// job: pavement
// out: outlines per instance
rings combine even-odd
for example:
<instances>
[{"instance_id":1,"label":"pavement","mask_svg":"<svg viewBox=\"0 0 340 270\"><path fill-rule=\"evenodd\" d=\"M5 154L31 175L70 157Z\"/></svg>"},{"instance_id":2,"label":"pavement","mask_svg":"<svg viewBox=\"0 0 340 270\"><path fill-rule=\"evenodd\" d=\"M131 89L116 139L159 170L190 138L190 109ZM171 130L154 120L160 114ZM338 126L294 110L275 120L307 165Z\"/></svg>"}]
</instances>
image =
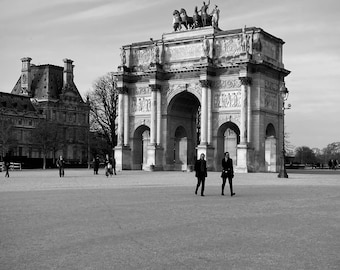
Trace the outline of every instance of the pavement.
<instances>
[{"instance_id":1,"label":"pavement","mask_svg":"<svg viewBox=\"0 0 340 270\"><path fill-rule=\"evenodd\" d=\"M225 191L226 196L220 196L221 180L219 172L207 172L205 198L194 194L196 180L193 172L161 172L123 171L107 178L102 170L96 176L91 169L65 169L65 178L59 178L57 170L27 170L10 172L10 178L5 178L3 172L0 177L0 270L40 269L243 269L340 269L339 251L340 247L340 173L289 173L289 179L277 178L277 174L269 173L236 174L234 181L235 196L230 198L227 185Z\"/></svg>"}]
</instances>

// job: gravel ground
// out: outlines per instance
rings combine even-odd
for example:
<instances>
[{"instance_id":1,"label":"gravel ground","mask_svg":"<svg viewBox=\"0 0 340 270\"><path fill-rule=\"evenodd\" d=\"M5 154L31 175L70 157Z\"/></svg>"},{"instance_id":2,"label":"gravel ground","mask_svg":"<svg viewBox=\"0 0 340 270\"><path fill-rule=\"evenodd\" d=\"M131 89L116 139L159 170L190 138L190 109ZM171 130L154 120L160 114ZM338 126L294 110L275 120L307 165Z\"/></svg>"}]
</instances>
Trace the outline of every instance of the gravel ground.
<instances>
[{"instance_id":1,"label":"gravel ground","mask_svg":"<svg viewBox=\"0 0 340 270\"><path fill-rule=\"evenodd\" d=\"M288 179L277 178L277 174L236 174L234 184L236 196L220 196L220 173L208 172L205 197L194 195L196 181L193 173L183 172L154 172L128 171L118 172L116 176L106 178L101 170L99 175L93 175L92 171L84 169L66 169L64 178L59 178L57 170L27 170L10 172L10 178L0 177L0 270L33 269L210 269L339 269L340 231L340 174L290 174Z\"/></svg>"}]
</instances>

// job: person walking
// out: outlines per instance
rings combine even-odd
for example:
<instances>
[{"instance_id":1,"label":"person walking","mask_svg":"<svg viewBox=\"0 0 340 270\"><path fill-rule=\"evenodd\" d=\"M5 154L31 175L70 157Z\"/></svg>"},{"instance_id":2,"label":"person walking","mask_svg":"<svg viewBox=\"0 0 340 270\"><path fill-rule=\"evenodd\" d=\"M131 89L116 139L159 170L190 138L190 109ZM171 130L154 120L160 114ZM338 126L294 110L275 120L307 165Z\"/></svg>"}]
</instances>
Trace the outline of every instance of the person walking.
<instances>
[{"instance_id":1,"label":"person walking","mask_svg":"<svg viewBox=\"0 0 340 270\"><path fill-rule=\"evenodd\" d=\"M59 159L57 161L57 166L59 169L59 175L60 177L64 177L64 169L65 163L63 157L60 155Z\"/></svg>"},{"instance_id":2,"label":"person walking","mask_svg":"<svg viewBox=\"0 0 340 270\"><path fill-rule=\"evenodd\" d=\"M98 173L100 162L99 158L100 157L96 156L93 163L94 170L94 174L97 175Z\"/></svg>"},{"instance_id":3,"label":"person walking","mask_svg":"<svg viewBox=\"0 0 340 270\"><path fill-rule=\"evenodd\" d=\"M236 195L235 194L233 191L233 185L232 181L234 176L233 163L232 159L229 156L229 152L225 152L224 157L222 160L222 172L221 176L222 180L222 191L221 195L224 196L224 189L226 182L227 177L228 179L230 190L231 197L232 196Z\"/></svg>"},{"instance_id":4,"label":"person walking","mask_svg":"<svg viewBox=\"0 0 340 270\"><path fill-rule=\"evenodd\" d=\"M200 159L195 162L195 166L194 171L195 169L195 175L197 178L197 184L195 192L196 196L197 194L198 188L199 188L201 184L201 196L204 196L205 180L205 179L207 176L207 167L205 159L205 155L203 153L200 155Z\"/></svg>"},{"instance_id":5,"label":"person walking","mask_svg":"<svg viewBox=\"0 0 340 270\"><path fill-rule=\"evenodd\" d=\"M4 159L5 176L6 177L10 178L9 177L10 161L10 157L7 153Z\"/></svg>"}]
</instances>

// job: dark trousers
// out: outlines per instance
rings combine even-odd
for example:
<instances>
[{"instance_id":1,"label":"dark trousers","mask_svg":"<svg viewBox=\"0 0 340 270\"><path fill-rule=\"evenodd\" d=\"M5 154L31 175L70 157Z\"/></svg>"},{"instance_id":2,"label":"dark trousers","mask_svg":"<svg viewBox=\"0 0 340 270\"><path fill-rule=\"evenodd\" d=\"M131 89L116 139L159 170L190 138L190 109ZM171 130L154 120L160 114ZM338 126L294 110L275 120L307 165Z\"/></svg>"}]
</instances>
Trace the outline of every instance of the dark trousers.
<instances>
[{"instance_id":1,"label":"dark trousers","mask_svg":"<svg viewBox=\"0 0 340 270\"><path fill-rule=\"evenodd\" d=\"M59 167L59 175L60 177L64 177L64 168L63 167Z\"/></svg>"},{"instance_id":2,"label":"dark trousers","mask_svg":"<svg viewBox=\"0 0 340 270\"><path fill-rule=\"evenodd\" d=\"M230 193L233 194L232 178L233 177L228 177L228 179L230 189ZM224 189L226 182L226 180L227 178L222 178L222 194L224 194Z\"/></svg>"},{"instance_id":3,"label":"dark trousers","mask_svg":"<svg viewBox=\"0 0 340 270\"><path fill-rule=\"evenodd\" d=\"M205 179L205 176L200 176L198 177L197 178L197 184L195 194L197 194L198 189L201 184L201 195L204 195Z\"/></svg>"},{"instance_id":4,"label":"dark trousers","mask_svg":"<svg viewBox=\"0 0 340 270\"><path fill-rule=\"evenodd\" d=\"M6 170L5 177L9 177L9 166L5 166L5 172Z\"/></svg>"}]
</instances>

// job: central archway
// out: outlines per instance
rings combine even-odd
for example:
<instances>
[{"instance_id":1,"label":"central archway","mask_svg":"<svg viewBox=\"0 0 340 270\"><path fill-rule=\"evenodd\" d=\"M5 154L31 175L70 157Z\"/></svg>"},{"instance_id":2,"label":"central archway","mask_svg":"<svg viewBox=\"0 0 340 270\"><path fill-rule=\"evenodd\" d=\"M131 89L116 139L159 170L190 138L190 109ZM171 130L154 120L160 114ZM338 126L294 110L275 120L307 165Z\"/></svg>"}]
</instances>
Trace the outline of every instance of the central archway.
<instances>
[{"instance_id":1,"label":"central archway","mask_svg":"<svg viewBox=\"0 0 340 270\"><path fill-rule=\"evenodd\" d=\"M166 163L170 165L169 169L176 170L191 170L196 158L196 147L199 141L200 135L200 119L199 115L200 107L200 103L198 99L194 94L185 91L180 93L173 97L168 106L167 113L168 116L167 139Z\"/></svg>"}]
</instances>

